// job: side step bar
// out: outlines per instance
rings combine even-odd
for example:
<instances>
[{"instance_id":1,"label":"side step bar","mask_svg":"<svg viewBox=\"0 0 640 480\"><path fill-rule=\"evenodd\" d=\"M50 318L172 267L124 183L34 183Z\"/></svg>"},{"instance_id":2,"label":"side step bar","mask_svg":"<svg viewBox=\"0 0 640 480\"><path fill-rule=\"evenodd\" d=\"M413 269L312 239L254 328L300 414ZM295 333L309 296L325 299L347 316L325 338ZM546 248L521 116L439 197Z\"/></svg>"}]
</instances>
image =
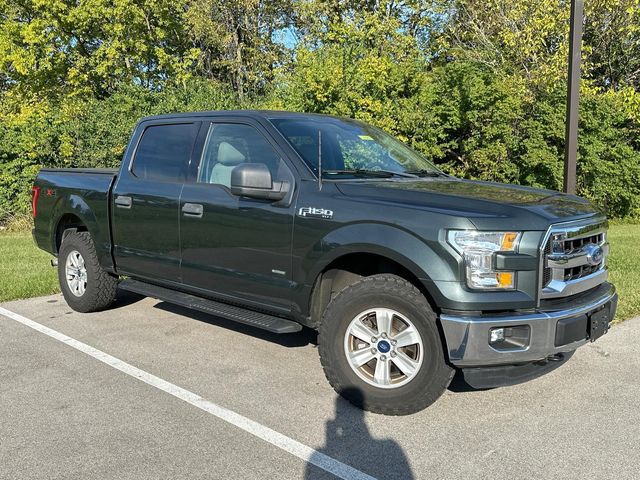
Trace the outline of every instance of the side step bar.
<instances>
[{"instance_id":1,"label":"side step bar","mask_svg":"<svg viewBox=\"0 0 640 480\"><path fill-rule=\"evenodd\" d=\"M119 288L145 296L150 297L223 318L279 334L299 332L303 328L299 323L278 317L230 305L162 287L131 279L127 279L119 283Z\"/></svg>"}]
</instances>

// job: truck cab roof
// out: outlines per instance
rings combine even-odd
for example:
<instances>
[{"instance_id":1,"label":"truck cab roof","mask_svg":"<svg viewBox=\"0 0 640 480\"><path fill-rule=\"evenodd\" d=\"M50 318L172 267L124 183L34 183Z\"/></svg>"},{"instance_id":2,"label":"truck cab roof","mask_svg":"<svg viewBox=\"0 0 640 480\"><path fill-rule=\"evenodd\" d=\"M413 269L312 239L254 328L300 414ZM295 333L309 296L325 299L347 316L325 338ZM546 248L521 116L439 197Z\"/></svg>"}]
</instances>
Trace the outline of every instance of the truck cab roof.
<instances>
[{"instance_id":1,"label":"truck cab roof","mask_svg":"<svg viewBox=\"0 0 640 480\"><path fill-rule=\"evenodd\" d=\"M300 119L303 118L341 118L336 116L323 114L294 112L277 110L254 110L241 109L237 110L215 110L207 111L185 112L148 116L141 119L141 122L162 119L189 118L205 117L224 116L232 116L267 119L280 118Z\"/></svg>"}]
</instances>

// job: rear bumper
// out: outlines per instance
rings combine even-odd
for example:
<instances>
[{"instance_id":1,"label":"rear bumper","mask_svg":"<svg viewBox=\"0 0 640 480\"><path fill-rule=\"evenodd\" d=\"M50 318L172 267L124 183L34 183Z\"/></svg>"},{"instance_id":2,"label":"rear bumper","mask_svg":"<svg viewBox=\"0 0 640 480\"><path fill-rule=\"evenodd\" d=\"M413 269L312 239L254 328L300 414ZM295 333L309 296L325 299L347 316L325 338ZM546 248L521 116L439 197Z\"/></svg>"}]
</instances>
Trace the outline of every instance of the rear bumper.
<instances>
[{"instance_id":1,"label":"rear bumper","mask_svg":"<svg viewBox=\"0 0 640 480\"><path fill-rule=\"evenodd\" d=\"M612 284L604 283L589 295L582 296L578 299L529 312L473 316L442 314L440 318L446 341L449 360L453 365L460 367L481 367L501 365L514 365L541 361L562 353L572 352L589 341L589 319L592 314L607 308L609 322L614 318L617 305L617 295ZM489 342L491 330L495 328L521 327L526 325L529 329L529 338L524 346L503 350L492 347Z\"/></svg>"}]
</instances>

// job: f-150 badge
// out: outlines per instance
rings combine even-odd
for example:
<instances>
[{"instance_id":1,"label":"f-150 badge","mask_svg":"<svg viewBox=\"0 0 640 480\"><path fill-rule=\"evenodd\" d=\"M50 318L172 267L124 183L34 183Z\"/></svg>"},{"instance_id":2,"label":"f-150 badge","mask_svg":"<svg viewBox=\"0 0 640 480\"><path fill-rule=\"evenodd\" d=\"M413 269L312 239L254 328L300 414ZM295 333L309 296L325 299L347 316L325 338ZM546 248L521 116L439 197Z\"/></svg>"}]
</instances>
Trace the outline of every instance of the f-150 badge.
<instances>
[{"instance_id":1,"label":"f-150 badge","mask_svg":"<svg viewBox=\"0 0 640 480\"><path fill-rule=\"evenodd\" d=\"M331 210L321 208L309 207L301 207L299 210L298 215L302 217L312 218L316 218L331 219L333 216L333 211Z\"/></svg>"}]
</instances>

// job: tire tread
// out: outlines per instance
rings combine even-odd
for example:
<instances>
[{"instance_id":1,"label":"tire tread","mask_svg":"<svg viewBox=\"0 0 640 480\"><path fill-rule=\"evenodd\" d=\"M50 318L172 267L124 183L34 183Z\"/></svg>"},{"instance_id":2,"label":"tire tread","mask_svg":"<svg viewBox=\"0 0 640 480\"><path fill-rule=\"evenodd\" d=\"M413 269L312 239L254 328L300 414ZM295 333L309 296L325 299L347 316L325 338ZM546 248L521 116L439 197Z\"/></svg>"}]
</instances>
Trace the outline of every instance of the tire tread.
<instances>
[{"instance_id":1,"label":"tire tread","mask_svg":"<svg viewBox=\"0 0 640 480\"><path fill-rule=\"evenodd\" d=\"M85 313L103 310L110 306L116 297L118 278L104 271L99 262L94 243L89 232L85 231L71 233L64 237L60 250L61 255L69 248L79 249L84 258L88 276L93 285L87 285L87 289L82 297L73 297L73 294L67 294L66 281L64 270L65 258L59 262L59 279L66 301L74 310Z\"/></svg>"},{"instance_id":2,"label":"tire tread","mask_svg":"<svg viewBox=\"0 0 640 480\"><path fill-rule=\"evenodd\" d=\"M326 378L335 390L341 393L345 387L341 382L341 376L334 363L324 353L322 345L329 335L329 318L332 314L332 304L334 305L346 297L355 298L372 290L389 294L400 297L410 303L421 306L435 324L436 316L423 294L412 284L402 278L392 274L378 274L364 278L356 283L346 286L334 297L324 312L318 332L320 359ZM363 404L358 406L374 413L396 416L411 414L422 410L436 401L448 387L452 380L456 370L443 361L436 373L437 383L431 386L423 395L410 402L399 405L395 402L373 401L365 397Z\"/></svg>"}]
</instances>

